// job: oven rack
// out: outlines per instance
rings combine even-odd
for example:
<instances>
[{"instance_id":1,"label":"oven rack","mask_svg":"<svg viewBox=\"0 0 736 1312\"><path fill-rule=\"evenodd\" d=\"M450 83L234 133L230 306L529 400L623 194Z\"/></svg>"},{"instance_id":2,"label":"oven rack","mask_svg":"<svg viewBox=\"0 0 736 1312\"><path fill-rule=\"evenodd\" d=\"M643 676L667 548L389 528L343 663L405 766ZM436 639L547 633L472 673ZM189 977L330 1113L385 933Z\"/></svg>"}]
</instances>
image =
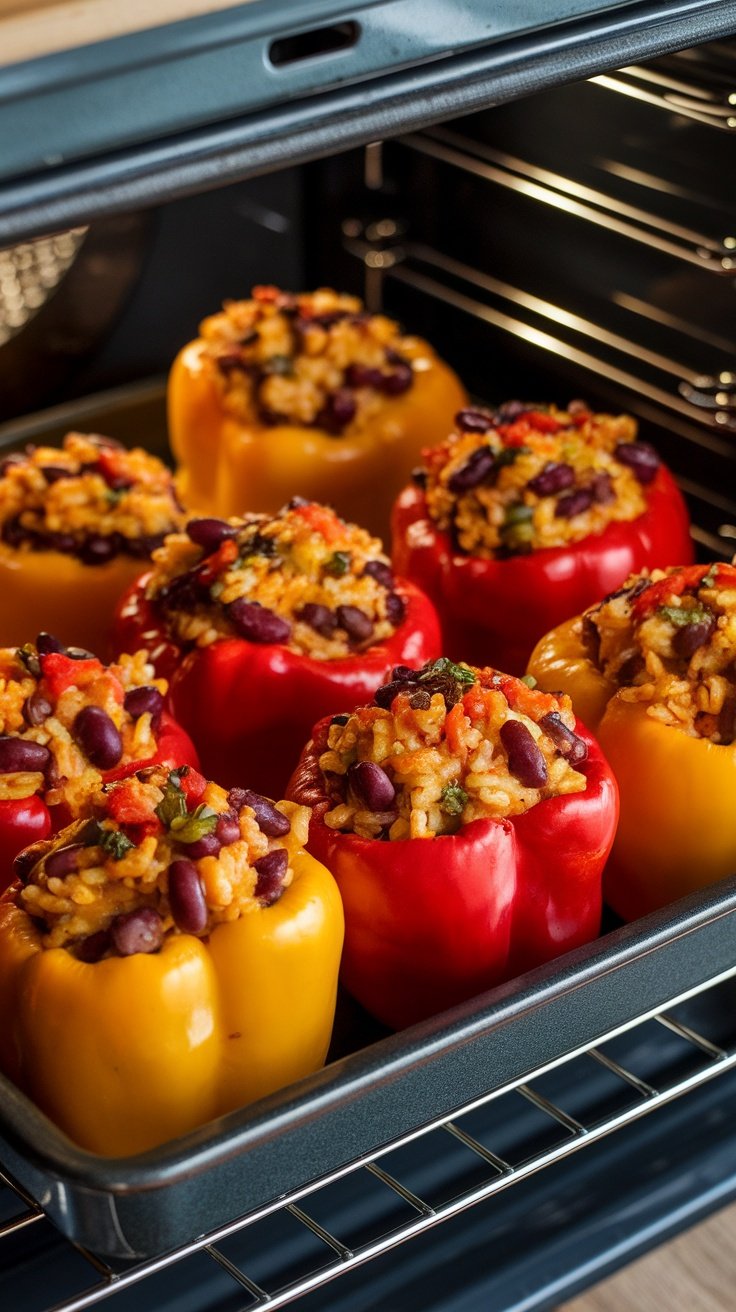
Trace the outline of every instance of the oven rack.
<instances>
[{"instance_id":1,"label":"oven rack","mask_svg":"<svg viewBox=\"0 0 736 1312\"><path fill-rule=\"evenodd\" d=\"M82 1247L57 1245L56 1270L45 1272L52 1299L69 1282L68 1259L74 1254L72 1288L59 1300L46 1303L47 1312L78 1312L143 1285L200 1254L209 1270L209 1278L200 1269L199 1282L211 1308L236 1306L227 1300L239 1293L238 1309L277 1309L304 1298L344 1275L511 1188L736 1069L736 1027L723 1034L724 1016L733 1014L735 966L711 980L558 1059L549 1062L457 1110L356 1159L344 1167L175 1250L134 1265L113 1267ZM1 1171L0 1217L0 1269L13 1270L13 1246L35 1229L48 1228L43 1212ZM265 1244L262 1235L249 1247L241 1242L264 1225L281 1230L286 1220L294 1233L279 1258L286 1268L272 1270L268 1284L250 1269ZM356 1203L363 1209L358 1243L340 1233ZM339 1181L344 1190L337 1202L329 1195ZM526 1125L520 1107L532 1113L535 1123ZM453 1149L450 1168L444 1162L448 1141ZM371 1192L366 1223L364 1195ZM583 1108L574 1105L585 1089ZM351 1185L345 1205L344 1183ZM493 1144L498 1136L509 1146Z\"/></svg>"}]
</instances>

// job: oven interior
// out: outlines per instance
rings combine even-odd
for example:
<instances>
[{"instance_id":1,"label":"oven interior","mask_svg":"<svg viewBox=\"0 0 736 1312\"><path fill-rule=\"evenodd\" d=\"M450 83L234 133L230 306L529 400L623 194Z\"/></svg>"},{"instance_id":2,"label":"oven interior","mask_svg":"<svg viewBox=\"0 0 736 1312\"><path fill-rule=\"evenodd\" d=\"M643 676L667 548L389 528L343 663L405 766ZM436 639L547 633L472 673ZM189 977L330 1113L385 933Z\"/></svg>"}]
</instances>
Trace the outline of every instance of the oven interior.
<instances>
[{"instance_id":1,"label":"oven interior","mask_svg":"<svg viewBox=\"0 0 736 1312\"><path fill-rule=\"evenodd\" d=\"M736 99L736 45L726 40L542 92L419 131L150 208L99 219L41 243L29 242L0 251L0 366L3 394L3 447L84 427L165 450L165 376L168 363L205 314L258 282L351 289L428 337L483 401L586 398L597 407L632 411L675 472L687 496L702 557L731 557L736 537L736 217L732 184ZM384 1154L383 1150L311 1193L276 1202L262 1216L153 1262L112 1267L71 1245L10 1182L0 1195L0 1301L23 1312L82 1309L109 1297L116 1312L135 1306L180 1312L276 1307L298 1299L301 1308L541 1309L552 1306L736 1194L733 986L728 969L695 994L658 1011L570 1060L566 1060ZM370 1041L372 1032L354 1027L349 1043Z\"/></svg>"}]
</instances>

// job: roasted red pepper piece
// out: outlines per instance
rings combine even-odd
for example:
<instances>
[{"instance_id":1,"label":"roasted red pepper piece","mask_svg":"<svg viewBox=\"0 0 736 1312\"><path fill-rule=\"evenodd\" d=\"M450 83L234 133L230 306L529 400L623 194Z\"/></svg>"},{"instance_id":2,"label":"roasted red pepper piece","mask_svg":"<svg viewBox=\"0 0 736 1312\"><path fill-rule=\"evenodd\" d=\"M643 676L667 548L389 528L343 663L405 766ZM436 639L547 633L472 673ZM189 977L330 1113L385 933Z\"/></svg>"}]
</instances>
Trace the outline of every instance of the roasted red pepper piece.
<instances>
[{"instance_id":1,"label":"roasted red pepper piece","mask_svg":"<svg viewBox=\"0 0 736 1312\"><path fill-rule=\"evenodd\" d=\"M410 579L433 599L440 617L446 655L482 666L488 663L522 675L534 645L545 632L589 606L620 585L627 576L644 568L661 568L693 560L693 548L684 501L667 467L660 466L652 483L647 488L647 510L633 521L611 522L603 532L559 548L547 548L502 559L483 559L455 552L449 534L437 528L428 515L423 490L408 486L400 496L393 511L393 564L396 572Z\"/></svg>"},{"instance_id":2,"label":"roasted red pepper piece","mask_svg":"<svg viewBox=\"0 0 736 1312\"><path fill-rule=\"evenodd\" d=\"M406 602L405 619L389 639L342 659L317 661L279 644L261 644L238 638L225 638L185 654L171 643L163 621L145 597L147 574L122 598L113 640L116 653L146 648L159 675L169 678L172 712L192 737L199 753L203 770L226 787L258 783L259 792L280 797L316 718L349 710L370 698L398 664L420 665L440 651L439 627L433 606L419 590L402 581L396 589Z\"/></svg>"},{"instance_id":3,"label":"roasted red pepper piece","mask_svg":"<svg viewBox=\"0 0 736 1312\"><path fill-rule=\"evenodd\" d=\"M288 797L313 808L308 850L329 867L339 886L345 910L346 934L341 975L344 985L369 1012L392 1028L401 1028L458 1003L595 937L600 927L602 870L614 837L618 815L618 794L615 780L597 744L578 722L575 732L588 744L588 759L576 767L587 777L586 791L544 800L518 817L473 821L451 836L383 842L329 829L322 819L329 806L318 761L327 744L329 718L317 725L289 786Z\"/></svg>"}]
</instances>

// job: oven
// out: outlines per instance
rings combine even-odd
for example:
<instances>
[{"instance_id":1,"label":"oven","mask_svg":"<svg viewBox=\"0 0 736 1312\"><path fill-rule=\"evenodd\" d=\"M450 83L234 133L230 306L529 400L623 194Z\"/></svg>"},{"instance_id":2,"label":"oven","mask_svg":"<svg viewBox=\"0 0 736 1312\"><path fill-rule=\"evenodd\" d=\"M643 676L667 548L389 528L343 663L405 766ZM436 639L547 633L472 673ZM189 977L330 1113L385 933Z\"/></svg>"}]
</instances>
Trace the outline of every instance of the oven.
<instances>
[{"instance_id":1,"label":"oven","mask_svg":"<svg viewBox=\"0 0 736 1312\"><path fill-rule=\"evenodd\" d=\"M165 375L173 356L204 315L257 282L352 290L431 339L479 400L580 397L633 413L675 473L688 501L700 555L730 559L736 538L736 214L732 182L736 103L736 2L536 0L487 6L472 0L333 0L157 5L147 17L62 3L0 13L7 41L0 81L0 383L3 450L85 428L166 453ZM15 1312L77 1312L96 1305L174 1312L232 1312L254 1308L498 1310L549 1309L736 1196L736 878L627 926L608 914L600 940L439 1017L392 1036L343 998L326 1071L144 1157L110 1162L77 1151L5 1080L0 1111L0 1301Z\"/></svg>"}]
</instances>

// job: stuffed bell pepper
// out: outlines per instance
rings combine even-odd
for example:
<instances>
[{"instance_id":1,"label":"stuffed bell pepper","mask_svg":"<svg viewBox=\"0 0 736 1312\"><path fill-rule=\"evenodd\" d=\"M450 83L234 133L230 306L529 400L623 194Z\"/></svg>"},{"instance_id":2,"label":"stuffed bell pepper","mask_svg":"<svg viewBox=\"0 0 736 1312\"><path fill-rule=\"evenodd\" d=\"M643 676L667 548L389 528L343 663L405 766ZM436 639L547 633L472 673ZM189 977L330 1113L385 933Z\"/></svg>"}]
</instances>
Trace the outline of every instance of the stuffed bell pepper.
<instances>
[{"instance_id":1,"label":"stuffed bell pepper","mask_svg":"<svg viewBox=\"0 0 736 1312\"><path fill-rule=\"evenodd\" d=\"M308 849L335 874L345 907L346 937L341 976L346 988L368 1011L396 1029L444 1009L596 936L600 927L602 869L613 840L618 810L616 783L596 744L575 720L568 697L539 693L516 678L439 659L416 670L399 666L371 704L319 723L290 784L289 796L313 807Z\"/></svg>"},{"instance_id":2,"label":"stuffed bell pepper","mask_svg":"<svg viewBox=\"0 0 736 1312\"><path fill-rule=\"evenodd\" d=\"M162 672L170 675L173 713L193 737L205 770L229 785L249 783L257 772L261 788L271 795L281 795L315 720L370 698L397 662L421 662L439 652L439 629L433 606L415 587L395 578L379 541L321 505L296 498L279 513L227 520L191 519L184 534L170 536L155 557L154 572L142 578L120 605L116 635L118 651L146 647Z\"/></svg>"},{"instance_id":3,"label":"stuffed bell pepper","mask_svg":"<svg viewBox=\"0 0 736 1312\"><path fill-rule=\"evenodd\" d=\"M192 741L165 710L166 681L157 679L143 652L122 656L117 664L107 667L89 653L77 648L67 648L46 632L33 644L0 650L0 889L12 879L14 858L21 849L86 814L100 783L133 771L143 762L160 762L170 765L198 764Z\"/></svg>"},{"instance_id":4,"label":"stuffed bell pepper","mask_svg":"<svg viewBox=\"0 0 736 1312\"><path fill-rule=\"evenodd\" d=\"M666 566L693 559L687 512L674 480L649 444L636 441L636 421L626 416L593 415L583 403L572 403L567 412L511 402L496 411L464 410L456 416L456 430L444 444L424 452L425 464L415 472L415 482L400 495L393 517L393 559L396 570L424 589L437 605L448 654L497 665L521 675L535 642L550 628L579 611L619 584L635 569Z\"/></svg>"},{"instance_id":5,"label":"stuffed bell pepper","mask_svg":"<svg viewBox=\"0 0 736 1312\"><path fill-rule=\"evenodd\" d=\"M140 449L128 451L109 438L70 432L60 448L38 447L5 457L0 469L0 645L22 643L28 634L48 628L65 642L79 644L105 654L113 609L121 593L141 573L142 565L166 536L180 526L184 518L175 496L173 477L160 460Z\"/></svg>"},{"instance_id":6,"label":"stuffed bell pepper","mask_svg":"<svg viewBox=\"0 0 736 1312\"><path fill-rule=\"evenodd\" d=\"M637 917L736 871L736 567L718 562L631 577L622 588L578 618L567 622L538 643L529 667L542 686L563 689L598 738L619 782L622 816L605 884L606 901L625 919Z\"/></svg>"},{"instance_id":7,"label":"stuffed bell pepper","mask_svg":"<svg viewBox=\"0 0 736 1312\"><path fill-rule=\"evenodd\" d=\"M0 1036L0 1066L75 1142L109 1157L139 1153L284 1086L323 1065L331 1033L344 920L339 895L329 872L304 851L309 811L242 790L227 792L187 767L173 772L155 766L100 791L90 817L18 857L19 880L0 898L0 1001L5 1019Z\"/></svg>"},{"instance_id":8,"label":"stuffed bell pepper","mask_svg":"<svg viewBox=\"0 0 736 1312\"><path fill-rule=\"evenodd\" d=\"M326 289L294 296L271 287L255 287L250 300L231 302L200 325L201 336L183 349L174 364L169 385L169 421L172 446L181 468L179 486L185 503L195 511L227 516L249 510L275 512L294 491L334 505L340 513L386 535L391 504L416 462L423 446L444 436L456 409L467 399L458 379L424 340L401 335L397 324L384 316L366 313L361 300Z\"/></svg>"}]
</instances>

